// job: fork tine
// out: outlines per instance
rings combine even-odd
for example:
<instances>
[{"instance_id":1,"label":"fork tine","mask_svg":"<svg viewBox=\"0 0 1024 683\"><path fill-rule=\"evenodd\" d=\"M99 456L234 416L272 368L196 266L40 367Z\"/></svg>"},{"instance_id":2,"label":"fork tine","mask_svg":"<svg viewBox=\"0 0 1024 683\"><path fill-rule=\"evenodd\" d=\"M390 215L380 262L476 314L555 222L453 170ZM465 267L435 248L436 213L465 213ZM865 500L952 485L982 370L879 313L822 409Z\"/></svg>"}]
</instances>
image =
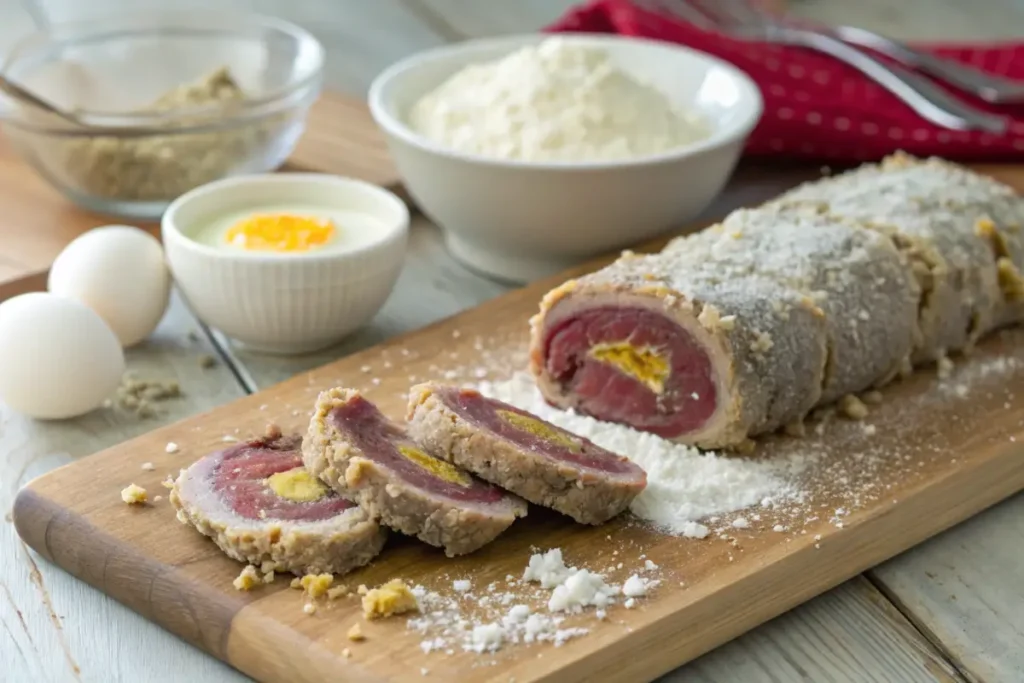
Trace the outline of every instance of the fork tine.
<instances>
[{"instance_id":1,"label":"fork tine","mask_svg":"<svg viewBox=\"0 0 1024 683\"><path fill-rule=\"evenodd\" d=\"M717 29L716 24L704 13L684 0L642 0L639 4L654 12L660 12L693 25L702 30L713 31Z\"/></svg>"}]
</instances>

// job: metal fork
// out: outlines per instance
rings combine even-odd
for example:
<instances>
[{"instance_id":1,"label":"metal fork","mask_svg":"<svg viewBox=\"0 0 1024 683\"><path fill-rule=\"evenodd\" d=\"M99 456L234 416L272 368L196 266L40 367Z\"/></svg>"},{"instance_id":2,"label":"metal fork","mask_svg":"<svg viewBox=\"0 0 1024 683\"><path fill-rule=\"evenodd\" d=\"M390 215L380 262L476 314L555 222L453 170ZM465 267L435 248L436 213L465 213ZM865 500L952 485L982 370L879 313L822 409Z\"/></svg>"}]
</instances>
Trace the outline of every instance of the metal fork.
<instances>
[{"instance_id":1,"label":"metal fork","mask_svg":"<svg viewBox=\"0 0 1024 683\"><path fill-rule=\"evenodd\" d=\"M784 24L765 12L754 8L743 0L714 0L699 3L695 0L638 0L639 4L652 11L665 13L705 29L716 30L737 39L797 46L813 49L838 59L859 71L899 98L925 119L939 126L956 130L978 130L999 134L1006 132L1008 122L1004 117L988 113L955 98L926 78L901 67L886 64L826 33Z\"/></svg>"},{"instance_id":2,"label":"metal fork","mask_svg":"<svg viewBox=\"0 0 1024 683\"><path fill-rule=\"evenodd\" d=\"M997 104L1024 104L1024 83L984 72L974 68L915 49L903 43L865 29L849 26L836 26L831 29L832 33L845 42L875 50L911 68L915 68L990 103Z\"/></svg>"}]
</instances>

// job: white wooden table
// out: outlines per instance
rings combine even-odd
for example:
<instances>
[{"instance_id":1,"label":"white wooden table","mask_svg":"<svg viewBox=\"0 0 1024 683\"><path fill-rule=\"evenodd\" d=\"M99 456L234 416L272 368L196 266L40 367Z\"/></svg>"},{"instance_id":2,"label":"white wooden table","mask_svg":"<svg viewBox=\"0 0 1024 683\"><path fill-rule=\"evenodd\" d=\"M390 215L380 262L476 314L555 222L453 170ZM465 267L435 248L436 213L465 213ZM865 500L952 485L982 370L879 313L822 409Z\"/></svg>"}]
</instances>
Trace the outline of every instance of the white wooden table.
<instances>
[{"instance_id":1,"label":"white wooden table","mask_svg":"<svg viewBox=\"0 0 1024 683\"><path fill-rule=\"evenodd\" d=\"M28 478L160 425L225 402L401 332L419 327L507 291L504 287L467 272L445 253L436 228L420 217L414 223L407 264L394 295L372 325L341 346L324 353L293 359L270 358L241 352L202 327L178 299L150 342L128 354L130 368L144 378L177 378L186 395L153 421L118 418L102 413L60 424L37 424L0 407L0 569L0 682L86 681L100 683L151 681L244 681L246 677L184 643L34 555L18 540L8 514L14 493ZM1019 496L802 606L665 677L669 681L985 681L995 683L1024 681L1024 593L1019 586L1024 556L1024 496ZM564 0L207 0L206 5L244 7L287 17L312 29L329 49L328 83L334 88L361 93L377 71L395 59L422 48L472 36L529 31L550 21L571 3ZM1018 37L1024 28L1024 4L1019 0L866 0L793 0L794 12L808 17L857 24L913 38ZM62 19L131 6L182 6L170 0L40 0L51 16ZM27 14L10 0L0 6L0 46L6 47L17 34L32 28ZM205 352L221 359L215 368L202 369L196 360Z\"/></svg>"}]
</instances>

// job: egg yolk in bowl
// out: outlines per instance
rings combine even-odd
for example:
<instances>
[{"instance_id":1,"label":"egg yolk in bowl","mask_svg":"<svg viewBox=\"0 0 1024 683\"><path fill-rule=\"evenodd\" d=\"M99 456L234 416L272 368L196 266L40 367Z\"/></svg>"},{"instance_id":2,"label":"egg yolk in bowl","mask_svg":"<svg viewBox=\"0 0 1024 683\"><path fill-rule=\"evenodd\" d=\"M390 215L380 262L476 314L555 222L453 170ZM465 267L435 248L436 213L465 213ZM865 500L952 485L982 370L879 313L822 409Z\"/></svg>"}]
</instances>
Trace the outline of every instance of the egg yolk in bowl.
<instances>
[{"instance_id":1,"label":"egg yolk in bowl","mask_svg":"<svg viewBox=\"0 0 1024 683\"><path fill-rule=\"evenodd\" d=\"M334 222L329 219L312 216L282 213L262 213L247 217L233 224L225 233L225 240L228 245L250 251L266 251L286 253L307 251L321 247L331 241L337 231Z\"/></svg>"}]
</instances>

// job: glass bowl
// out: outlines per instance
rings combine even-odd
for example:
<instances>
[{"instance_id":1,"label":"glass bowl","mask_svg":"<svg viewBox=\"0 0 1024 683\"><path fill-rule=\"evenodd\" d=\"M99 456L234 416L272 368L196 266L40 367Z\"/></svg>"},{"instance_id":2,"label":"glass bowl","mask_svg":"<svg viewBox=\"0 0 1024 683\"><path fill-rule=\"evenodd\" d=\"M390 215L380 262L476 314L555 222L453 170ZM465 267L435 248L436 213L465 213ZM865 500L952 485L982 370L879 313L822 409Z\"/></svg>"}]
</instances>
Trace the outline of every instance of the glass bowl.
<instances>
[{"instance_id":1,"label":"glass bowl","mask_svg":"<svg viewBox=\"0 0 1024 683\"><path fill-rule=\"evenodd\" d=\"M4 76L75 116L83 126L6 96L0 96L0 121L9 143L50 183L77 204L99 212L140 219L157 219L172 200L193 188L227 176L274 171L288 158L304 128L309 108L319 95L322 86L323 48L307 31L282 20L254 15L190 10L185 12L151 12L56 25L18 42L3 66Z\"/></svg>"}]
</instances>

